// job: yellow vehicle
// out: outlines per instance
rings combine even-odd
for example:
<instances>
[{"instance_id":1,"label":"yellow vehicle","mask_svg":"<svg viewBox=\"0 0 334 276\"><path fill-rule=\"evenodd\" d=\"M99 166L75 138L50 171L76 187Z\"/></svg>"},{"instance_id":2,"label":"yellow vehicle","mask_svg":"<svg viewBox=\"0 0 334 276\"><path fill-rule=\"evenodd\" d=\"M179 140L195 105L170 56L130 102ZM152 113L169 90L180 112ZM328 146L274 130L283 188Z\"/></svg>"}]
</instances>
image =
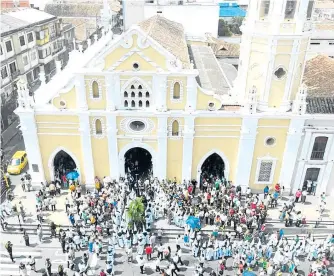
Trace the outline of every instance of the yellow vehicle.
<instances>
[{"instance_id":1,"label":"yellow vehicle","mask_svg":"<svg viewBox=\"0 0 334 276\"><path fill-rule=\"evenodd\" d=\"M7 172L10 174L20 174L28 162L27 155L25 151L17 151L13 156L10 163L7 168Z\"/></svg>"}]
</instances>

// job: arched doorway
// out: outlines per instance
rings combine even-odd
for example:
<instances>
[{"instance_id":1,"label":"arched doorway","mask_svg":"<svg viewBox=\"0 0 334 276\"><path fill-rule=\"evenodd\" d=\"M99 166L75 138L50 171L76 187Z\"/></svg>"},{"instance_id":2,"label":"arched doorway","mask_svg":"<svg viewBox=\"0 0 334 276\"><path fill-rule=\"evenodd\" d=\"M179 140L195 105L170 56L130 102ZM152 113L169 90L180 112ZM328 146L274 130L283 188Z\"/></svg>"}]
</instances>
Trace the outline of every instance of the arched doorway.
<instances>
[{"instance_id":1,"label":"arched doorway","mask_svg":"<svg viewBox=\"0 0 334 276\"><path fill-rule=\"evenodd\" d=\"M139 147L135 147L130 149L124 154L124 163L125 171L126 175L132 179L134 181L135 181L139 180L144 181L152 176L152 170L153 166L152 157L151 153L147 150L143 148Z\"/></svg>"},{"instance_id":2,"label":"arched doorway","mask_svg":"<svg viewBox=\"0 0 334 276\"><path fill-rule=\"evenodd\" d=\"M72 157L66 151L62 150L61 150L54 156L53 163L53 175L50 177L53 179L60 177L63 175L75 170L77 170L77 166L76 163Z\"/></svg>"}]
</instances>

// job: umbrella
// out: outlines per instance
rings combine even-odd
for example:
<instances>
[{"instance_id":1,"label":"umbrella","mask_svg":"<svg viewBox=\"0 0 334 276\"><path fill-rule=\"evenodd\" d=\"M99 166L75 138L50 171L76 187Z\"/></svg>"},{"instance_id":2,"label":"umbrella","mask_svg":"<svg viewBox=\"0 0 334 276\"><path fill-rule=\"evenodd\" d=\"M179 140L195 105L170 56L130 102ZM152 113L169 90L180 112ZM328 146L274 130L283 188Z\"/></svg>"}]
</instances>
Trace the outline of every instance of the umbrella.
<instances>
[{"instance_id":1,"label":"umbrella","mask_svg":"<svg viewBox=\"0 0 334 276\"><path fill-rule=\"evenodd\" d=\"M79 173L75 171L71 171L73 172L69 172L66 176L67 179L72 179L73 180L78 179L79 175Z\"/></svg>"},{"instance_id":2,"label":"umbrella","mask_svg":"<svg viewBox=\"0 0 334 276\"><path fill-rule=\"evenodd\" d=\"M201 227L199 218L193 216L189 216L187 220L186 221L187 224L193 229L197 228L200 229Z\"/></svg>"},{"instance_id":3,"label":"umbrella","mask_svg":"<svg viewBox=\"0 0 334 276\"><path fill-rule=\"evenodd\" d=\"M256 273L250 271L247 271L243 272L242 276L256 276Z\"/></svg>"}]
</instances>

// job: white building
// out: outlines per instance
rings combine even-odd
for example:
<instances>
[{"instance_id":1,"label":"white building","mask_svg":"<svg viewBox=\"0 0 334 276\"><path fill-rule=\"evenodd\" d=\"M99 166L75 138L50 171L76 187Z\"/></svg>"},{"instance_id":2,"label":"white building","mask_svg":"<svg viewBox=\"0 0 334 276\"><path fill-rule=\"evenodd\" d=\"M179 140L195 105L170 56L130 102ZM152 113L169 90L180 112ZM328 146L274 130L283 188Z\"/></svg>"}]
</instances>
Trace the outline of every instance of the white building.
<instances>
[{"instance_id":1,"label":"white building","mask_svg":"<svg viewBox=\"0 0 334 276\"><path fill-rule=\"evenodd\" d=\"M334 58L334 22L327 21L325 22L321 22L314 24L313 32L312 35L310 43L308 55L308 59L312 58L320 54L329 56Z\"/></svg>"},{"instance_id":2,"label":"white building","mask_svg":"<svg viewBox=\"0 0 334 276\"><path fill-rule=\"evenodd\" d=\"M136 24L157 14L162 15L168 19L182 24L187 35L194 36L203 36L207 33L211 33L213 36L217 36L218 31L219 11L219 6L215 0L195 0L191 1L161 0L146 1L131 0L127 1L123 1L123 18L124 30L128 30L131 25Z\"/></svg>"}]
</instances>

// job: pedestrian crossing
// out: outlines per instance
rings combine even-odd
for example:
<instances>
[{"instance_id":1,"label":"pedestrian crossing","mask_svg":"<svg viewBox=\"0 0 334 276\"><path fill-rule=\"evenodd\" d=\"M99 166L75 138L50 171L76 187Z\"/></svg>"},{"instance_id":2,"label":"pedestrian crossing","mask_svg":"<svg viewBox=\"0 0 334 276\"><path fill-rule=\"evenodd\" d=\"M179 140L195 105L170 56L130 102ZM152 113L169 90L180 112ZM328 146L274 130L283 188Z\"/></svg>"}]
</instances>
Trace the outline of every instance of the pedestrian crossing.
<instances>
[{"instance_id":1,"label":"pedestrian crossing","mask_svg":"<svg viewBox=\"0 0 334 276\"><path fill-rule=\"evenodd\" d=\"M34 250L30 250L15 248L13 252L13 256L15 263L12 262L7 251L2 249L0 252L0 276L20 276L19 266L22 261L26 266L27 276L32 276L38 274L31 270L28 264L29 256L34 257L36 262L36 270L42 272L44 269L45 256L43 256L43 251ZM56 262L52 262L52 266L51 273L58 273L58 265L61 264L66 268L66 263L65 259L61 260L56 260Z\"/></svg>"}]
</instances>

